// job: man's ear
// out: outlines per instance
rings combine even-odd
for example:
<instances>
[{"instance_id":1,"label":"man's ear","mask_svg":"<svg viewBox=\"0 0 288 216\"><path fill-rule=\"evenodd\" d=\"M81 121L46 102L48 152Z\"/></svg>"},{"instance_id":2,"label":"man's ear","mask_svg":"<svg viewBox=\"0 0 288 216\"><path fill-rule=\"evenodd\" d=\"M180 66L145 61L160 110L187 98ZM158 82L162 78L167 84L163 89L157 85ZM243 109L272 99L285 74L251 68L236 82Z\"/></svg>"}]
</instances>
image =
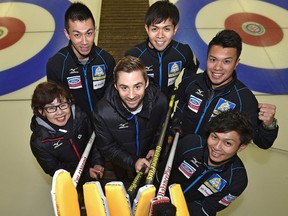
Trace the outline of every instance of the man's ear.
<instances>
[{"instance_id":1,"label":"man's ear","mask_svg":"<svg viewBox=\"0 0 288 216\"><path fill-rule=\"evenodd\" d=\"M68 31L65 29L64 28L64 33L67 39L70 40L70 36Z\"/></svg>"},{"instance_id":2,"label":"man's ear","mask_svg":"<svg viewBox=\"0 0 288 216\"><path fill-rule=\"evenodd\" d=\"M174 29L174 35L175 35L178 29L179 25L177 24Z\"/></svg>"},{"instance_id":3,"label":"man's ear","mask_svg":"<svg viewBox=\"0 0 288 216\"><path fill-rule=\"evenodd\" d=\"M149 78L148 76L147 81L145 86L145 90L148 86L149 84Z\"/></svg>"},{"instance_id":4,"label":"man's ear","mask_svg":"<svg viewBox=\"0 0 288 216\"><path fill-rule=\"evenodd\" d=\"M147 33L148 35L149 27L149 26L145 24L145 26L144 26Z\"/></svg>"},{"instance_id":5,"label":"man's ear","mask_svg":"<svg viewBox=\"0 0 288 216\"><path fill-rule=\"evenodd\" d=\"M235 65L234 69L235 71L240 61L240 58L238 58Z\"/></svg>"},{"instance_id":6,"label":"man's ear","mask_svg":"<svg viewBox=\"0 0 288 216\"><path fill-rule=\"evenodd\" d=\"M240 152L245 149L248 145L249 144L241 144L239 147L238 151L236 152Z\"/></svg>"},{"instance_id":7,"label":"man's ear","mask_svg":"<svg viewBox=\"0 0 288 216\"><path fill-rule=\"evenodd\" d=\"M43 109L38 109L38 113L41 114L45 119L46 117L46 115Z\"/></svg>"}]
</instances>

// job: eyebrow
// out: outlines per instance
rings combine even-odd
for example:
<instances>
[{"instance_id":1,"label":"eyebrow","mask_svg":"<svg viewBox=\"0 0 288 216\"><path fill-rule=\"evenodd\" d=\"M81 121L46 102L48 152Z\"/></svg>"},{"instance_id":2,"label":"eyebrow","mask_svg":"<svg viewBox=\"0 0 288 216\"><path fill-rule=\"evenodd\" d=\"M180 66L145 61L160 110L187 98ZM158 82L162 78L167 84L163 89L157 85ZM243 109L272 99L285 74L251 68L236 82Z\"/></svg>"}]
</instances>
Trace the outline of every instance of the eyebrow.
<instances>
[{"instance_id":1,"label":"eyebrow","mask_svg":"<svg viewBox=\"0 0 288 216\"><path fill-rule=\"evenodd\" d=\"M212 57L216 59L220 59L216 57L211 54L209 54L209 57ZM228 58L224 58L224 60L231 59L233 59L233 57L226 57Z\"/></svg>"},{"instance_id":2,"label":"eyebrow","mask_svg":"<svg viewBox=\"0 0 288 216\"><path fill-rule=\"evenodd\" d=\"M172 24L168 24L170 25L166 25L161 28L163 28L169 27L173 27L175 25ZM155 26L158 24L151 24L151 28L152 27L160 28L159 26Z\"/></svg>"},{"instance_id":3,"label":"eyebrow","mask_svg":"<svg viewBox=\"0 0 288 216\"><path fill-rule=\"evenodd\" d=\"M86 33L90 31L93 31L95 29L91 28L89 29L85 32L84 33ZM81 31L77 30L72 30L72 32L81 33L82 33Z\"/></svg>"},{"instance_id":4,"label":"eyebrow","mask_svg":"<svg viewBox=\"0 0 288 216\"><path fill-rule=\"evenodd\" d=\"M133 85L134 86L141 85L145 85L141 82L139 82ZM119 84L119 86L124 87L128 87L128 85L123 84Z\"/></svg>"}]
</instances>

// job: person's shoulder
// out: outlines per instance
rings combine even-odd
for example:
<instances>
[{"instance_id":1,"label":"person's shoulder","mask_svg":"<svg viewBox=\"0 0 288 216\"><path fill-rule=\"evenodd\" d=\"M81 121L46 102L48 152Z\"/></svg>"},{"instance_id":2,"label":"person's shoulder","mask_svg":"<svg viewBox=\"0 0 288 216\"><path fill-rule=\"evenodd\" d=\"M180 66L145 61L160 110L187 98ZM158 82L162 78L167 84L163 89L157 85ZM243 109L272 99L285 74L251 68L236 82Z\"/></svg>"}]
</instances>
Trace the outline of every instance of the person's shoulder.
<instances>
[{"instance_id":1,"label":"person's shoulder","mask_svg":"<svg viewBox=\"0 0 288 216\"><path fill-rule=\"evenodd\" d=\"M187 44L185 44L175 40L172 40L171 45L175 48L179 49L180 50L187 51L191 52L189 51L193 52L192 51L191 47Z\"/></svg>"},{"instance_id":2,"label":"person's shoulder","mask_svg":"<svg viewBox=\"0 0 288 216\"><path fill-rule=\"evenodd\" d=\"M97 103L96 103L94 111L96 112L94 113L100 113L98 114L104 113L109 109L114 109L114 104L111 104L115 102L116 102L115 97L116 97L115 94L117 93L113 85L114 84L110 84L107 88L105 92L104 98L103 96Z\"/></svg>"},{"instance_id":3,"label":"person's shoulder","mask_svg":"<svg viewBox=\"0 0 288 216\"><path fill-rule=\"evenodd\" d=\"M250 88L246 86L243 82L238 79L236 79L235 84L237 91L241 93L245 93L245 95L248 95L252 97L256 97L255 96Z\"/></svg>"},{"instance_id":4,"label":"person's shoulder","mask_svg":"<svg viewBox=\"0 0 288 216\"><path fill-rule=\"evenodd\" d=\"M201 136L197 134L188 134L184 136L180 139L180 142L184 144L187 143L189 143L187 144L192 146L190 147L203 147L204 145L203 140Z\"/></svg>"},{"instance_id":5,"label":"person's shoulder","mask_svg":"<svg viewBox=\"0 0 288 216\"><path fill-rule=\"evenodd\" d=\"M92 51L92 53L94 49L94 52L98 54L98 55L108 59L108 58L112 60L113 59L115 61L114 57L106 50L105 49L95 45Z\"/></svg>"},{"instance_id":6,"label":"person's shoulder","mask_svg":"<svg viewBox=\"0 0 288 216\"><path fill-rule=\"evenodd\" d=\"M197 150L203 151L203 150L205 146L205 141L200 135L194 134L188 134L186 135L185 135L179 139L178 144L179 148L178 149L179 153L181 152L184 154L189 154L195 151L199 151Z\"/></svg>"},{"instance_id":7,"label":"person's shoulder","mask_svg":"<svg viewBox=\"0 0 288 216\"><path fill-rule=\"evenodd\" d=\"M147 86L147 91L146 91L150 96L151 97L157 98L157 100L160 100L164 102L167 101L167 96L163 93L159 87L152 83L149 83L148 88Z\"/></svg>"},{"instance_id":8,"label":"person's shoulder","mask_svg":"<svg viewBox=\"0 0 288 216\"><path fill-rule=\"evenodd\" d=\"M68 54L69 56L69 50L67 45L66 47L64 47L62 48L48 59L48 64L49 62L53 63L54 61L61 60L65 59L67 56Z\"/></svg>"},{"instance_id":9,"label":"person's shoulder","mask_svg":"<svg viewBox=\"0 0 288 216\"><path fill-rule=\"evenodd\" d=\"M232 163L230 165L232 171L233 169L233 175L241 176L242 180L245 179L247 179L247 171L245 166L243 162L238 155L236 155Z\"/></svg>"},{"instance_id":10,"label":"person's shoulder","mask_svg":"<svg viewBox=\"0 0 288 216\"><path fill-rule=\"evenodd\" d=\"M202 83L204 78L205 77L203 73L199 73L197 74L193 74L190 76L186 78L182 79L182 80L179 85L179 89L180 88L184 89L182 88L192 87L197 84L200 83Z\"/></svg>"},{"instance_id":11,"label":"person's shoulder","mask_svg":"<svg viewBox=\"0 0 288 216\"><path fill-rule=\"evenodd\" d=\"M147 49L147 41L144 41L132 47L125 51L125 56L127 56L132 55L130 56L139 57L136 55L139 55L144 51Z\"/></svg>"}]
</instances>

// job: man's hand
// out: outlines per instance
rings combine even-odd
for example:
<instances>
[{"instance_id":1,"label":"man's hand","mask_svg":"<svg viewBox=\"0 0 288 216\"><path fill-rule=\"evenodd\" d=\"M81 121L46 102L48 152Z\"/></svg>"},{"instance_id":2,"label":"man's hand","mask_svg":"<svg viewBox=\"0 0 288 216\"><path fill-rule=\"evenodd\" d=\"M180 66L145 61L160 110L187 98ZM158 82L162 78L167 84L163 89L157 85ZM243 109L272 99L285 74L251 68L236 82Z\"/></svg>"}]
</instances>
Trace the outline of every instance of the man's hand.
<instances>
[{"instance_id":1,"label":"man's hand","mask_svg":"<svg viewBox=\"0 0 288 216\"><path fill-rule=\"evenodd\" d=\"M155 150L152 149L151 151L150 149L146 156L146 158L150 163L154 155L155 151Z\"/></svg>"},{"instance_id":2,"label":"man's hand","mask_svg":"<svg viewBox=\"0 0 288 216\"><path fill-rule=\"evenodd\" d=\"M89 169L90 176L91 178L95 178L97 180L101 179L103 177L104 173L104 167L103 167L100 165L94 165L94 167Z\"/></svg>"},{"instance_id":3,"label":"man's hand","mask_svg":"<svg viewBox=\"0 0 288 216\"><path fill-rule=\"evenodd\" d=\"M260 102L259 107L258 105L259 111L258 116L259 120L262 120L264 126L269 126L273 123L275 114L276 114L276 106L271 104L261 103Z\"/></svg>"},{"instance_id":4,"label":"man's hand","mask_svg":"<svg viewBox=\"0 0 288 216\"><path fill-rule=\"evenodd\" d=\"M137 173L141 170L143 166L147 166L146 167L145 173L148 173L150 166L150 161L149 161L145 158L140 158L136 161L135 165L135 169Z\"/></svg>"}]
</instances>

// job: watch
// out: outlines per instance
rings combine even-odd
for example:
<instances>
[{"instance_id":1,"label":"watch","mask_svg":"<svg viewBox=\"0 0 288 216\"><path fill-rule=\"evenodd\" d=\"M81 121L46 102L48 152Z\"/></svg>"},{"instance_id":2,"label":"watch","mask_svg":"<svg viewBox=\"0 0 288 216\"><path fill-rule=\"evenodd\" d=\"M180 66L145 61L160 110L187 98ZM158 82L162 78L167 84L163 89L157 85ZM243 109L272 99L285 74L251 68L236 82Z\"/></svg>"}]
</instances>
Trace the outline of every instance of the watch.
<instances>
[{"instance_id":1,"label":"watch","mask_svg":"<svg viewBox=\"0 0 288 216\"><path fill-rule=\"evenodd\" d=\"M278 124L277 125L277 120L278 119L274 118L272 123L271 124L267 126L263 124L263 127L268 130L272 130L276 128L277 128Z\"/></svg>"}]
</instances>

